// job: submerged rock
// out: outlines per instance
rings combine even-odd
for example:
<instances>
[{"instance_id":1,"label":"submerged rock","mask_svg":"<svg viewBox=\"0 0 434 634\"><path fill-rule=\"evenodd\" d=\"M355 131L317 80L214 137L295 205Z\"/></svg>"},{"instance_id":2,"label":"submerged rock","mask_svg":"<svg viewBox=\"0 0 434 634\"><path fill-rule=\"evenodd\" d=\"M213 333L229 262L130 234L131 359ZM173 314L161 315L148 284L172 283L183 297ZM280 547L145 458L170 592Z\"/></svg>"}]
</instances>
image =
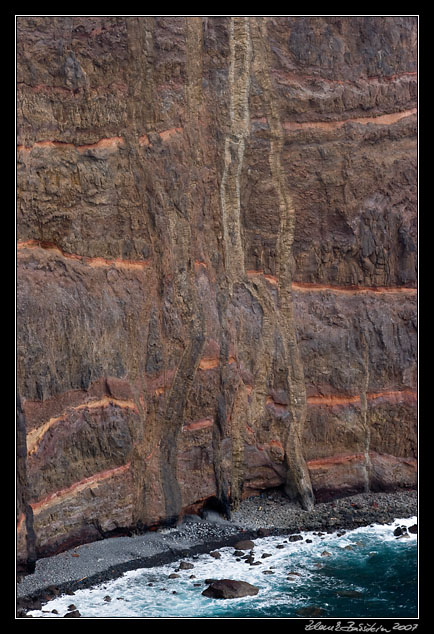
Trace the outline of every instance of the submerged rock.
<instances>
[{"instance_id":1,"label":"submerged rock","mask_svg":"<svg viewBox=\"0 0 434 634\"><path fill-rule=\"evenodd\" d=\"M229 579L221 579L211 583L211 585L202 592L202 595L210 598L225 599L238 598L246 596L253 596L259 593L259 588L247 582Z\"/></svg>"},{"instance_id":2,"label":"submerged rock","mask_svg":"<svg viewBox=\"0 0 434 634\"><path fill-rule=\"evenodd\" d=\"M363 596L363 593L359 591L353 590L340 590L342 591L337 591L336 595L340 597L351 598L359 598Z\"/></svg>"},{"instance_id":3,"label":"submerged rock","mask_svg":"<svg viewBox=\"0 0 434 634\"><path fill-rule=\"evenodd\" d=\"M302 616L310 617L314 617L325 616L326 612L323 608L316 606L307 606L297 610L297 615Z\"/></svg>"}]
</instances>

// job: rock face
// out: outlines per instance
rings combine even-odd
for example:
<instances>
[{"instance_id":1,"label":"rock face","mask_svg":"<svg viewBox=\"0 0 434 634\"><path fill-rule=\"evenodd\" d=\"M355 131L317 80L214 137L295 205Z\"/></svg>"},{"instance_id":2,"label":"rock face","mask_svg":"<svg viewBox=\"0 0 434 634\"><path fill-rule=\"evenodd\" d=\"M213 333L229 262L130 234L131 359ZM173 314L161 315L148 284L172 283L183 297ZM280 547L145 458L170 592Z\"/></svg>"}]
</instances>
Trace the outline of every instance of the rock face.
<instances>
[{"instance_id":1,"label":"rock face","mask_svg":"<svg viewBox=\"0 0 434 634\"><path fill-rule=\"evenodd\" d=\"M416 485L416 370L417 17L93 17L17 17L17 263L17 367L20 398L18 477L18 554L20 563L115 532L172 521L214 499L228 514L242 498L279 485L306 509L325 496Z\"/></svg>"}]
</instances>

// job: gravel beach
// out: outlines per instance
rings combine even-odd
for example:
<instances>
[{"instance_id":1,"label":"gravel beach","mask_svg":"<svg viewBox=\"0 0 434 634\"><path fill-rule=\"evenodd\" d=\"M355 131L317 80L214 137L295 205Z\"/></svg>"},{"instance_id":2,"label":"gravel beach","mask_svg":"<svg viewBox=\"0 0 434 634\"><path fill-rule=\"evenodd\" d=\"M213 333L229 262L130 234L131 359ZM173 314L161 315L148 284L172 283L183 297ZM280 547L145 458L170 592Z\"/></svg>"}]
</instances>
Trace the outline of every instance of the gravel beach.
<instances>
[{"instance_id":1,"label":"gravel beach","mask_svg":"<svg viewBox=\"0 0 434 634\"><path fill-rule=\"evenodd\" d=\"M17 617L24 617L28 609L39 609L41 605L58 594L73 593L76 589L89 587L119 576L129 570L160 565L191 555L208 552L220 547L233 545L241 539L253 539L267 535L284 535L308 531L333 532L355 528L375 523L386 524L397 518L407 518L418 514L418 495L416 490L381 493L365 493L316 504L313 510L305 511L290 502L279 489L244 500L229 522L213 511L206 511L203 516L186 516L178 526L168 529L160 529L130 536L110 538L80 546L54 556L38 560L35 572L22 578L17 585Z\"/></svg>"}]
</instances>

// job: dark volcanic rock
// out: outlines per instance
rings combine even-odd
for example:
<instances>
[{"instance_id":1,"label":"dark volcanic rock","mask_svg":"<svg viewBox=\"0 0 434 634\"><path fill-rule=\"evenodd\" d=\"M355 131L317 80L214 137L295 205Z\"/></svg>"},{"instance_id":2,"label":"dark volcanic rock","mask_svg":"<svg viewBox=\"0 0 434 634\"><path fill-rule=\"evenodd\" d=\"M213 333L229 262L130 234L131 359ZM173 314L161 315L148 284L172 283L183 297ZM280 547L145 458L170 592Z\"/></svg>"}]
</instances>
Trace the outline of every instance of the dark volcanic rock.
<instances>
[{"instance_id":1,"label":"dark volcanic rock","mask_svg":"<svg viewBox=\"0 0 434 634\"><path fill-rule=\"evenodd\" d=\"M79 610L72 610L74 611L67 612L64 616L63 618L77 618L81 617Z\"/></svg>"},{"instance_id":2,"label":"dark volcanic rock","mask_svg":"<svg viewBox=\"0 0 434 634\"><path fill-rule=\"evenodd\" d=\"M181 561L178 568L181 570L189 570L194 568L194 564L188 562L182 561Z\"/></svg>"},{"instance_id":3,"label":"dark volcanic rock","mask_svg":"<svg viewBox=\"0 0 434 634\"><path fill-rule=\"evenodd\" d=\"M241 540L243 541L238 541L234 546L235 549L240 551L251 550L254 548L254 542L250 540Z\"/></svg>"},{"instance_id":4,"label":"dark volcanic rock","mask_svg":"<svg viewBox=\"0 0 434 634\"><path fill-rule=\"evenodd\" d=\"M228 579L222 579L213 582L209 587L202 592L202 595L212 598L223 599L227 599L236 598L258 594L259 588L253 585L243 581Z\"/></svg>"},{"instance_id":5,"label":"dark volcanic rock","mask_svg":"<svg viewBox=\"0 0 434 634\"><path fill-rule=\"evenodd\" d=\"M358 598L363 597L363 593L359 591L351 590L340 590L342 591L337 591L337 596L347 598Z\"/></svg>"},{"instance_id":6,"label":"dark volcanic rock","mask_svg":"<svg viewBox=\"0 0 434 634\"><path fill-rule=\"evenodd\" d=\"M325 616L326 614L326 610L320 607L316 606L305 606L307 607L300 608L297 610L297 614L301 617L318 617Z\"/></svg>"}]
</instances>

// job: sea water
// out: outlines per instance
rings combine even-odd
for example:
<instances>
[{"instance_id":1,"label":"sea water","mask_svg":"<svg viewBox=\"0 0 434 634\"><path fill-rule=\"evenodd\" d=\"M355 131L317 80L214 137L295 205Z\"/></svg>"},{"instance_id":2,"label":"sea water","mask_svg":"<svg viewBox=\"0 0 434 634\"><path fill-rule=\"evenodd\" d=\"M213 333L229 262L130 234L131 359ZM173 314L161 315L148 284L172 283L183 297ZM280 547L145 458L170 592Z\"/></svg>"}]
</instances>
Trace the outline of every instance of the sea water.
<instances>
[{"instance_id":1,"label":"sea water","mask_svg":"<svg viewBox=\"0 0 434 634\"><path fill-rule=\"evenodd\" d=\"M131 571L116 579L91 588L76 591L74 595L60 596L44 605L43 610L28 612L34 617L52 618L63 617L72 602L83 617L94 618L306 618L306 608L315 611L310 614L327 618L418 618L418 575L417 534L406 533L406 537L395 537L394 530L399 526L411 526L417 522L417 518L398 519L387 525L373 525L349 531L339 536L335 534L301 533L303 540L291 542L287 537L267 537L255 540L254 559L260 565L251 565L244 559L234 556L234 547L221 548L219 560L207 554L182 559L193 564L195 568L177 571L178 578L169 579L169 575L178 568L179 561L162 566ZM207 598L201 594L208 585L204 579L217 579L227 578L246 581L260 588L257 595L225 600Z\"/></svg>"}]
</instances>

